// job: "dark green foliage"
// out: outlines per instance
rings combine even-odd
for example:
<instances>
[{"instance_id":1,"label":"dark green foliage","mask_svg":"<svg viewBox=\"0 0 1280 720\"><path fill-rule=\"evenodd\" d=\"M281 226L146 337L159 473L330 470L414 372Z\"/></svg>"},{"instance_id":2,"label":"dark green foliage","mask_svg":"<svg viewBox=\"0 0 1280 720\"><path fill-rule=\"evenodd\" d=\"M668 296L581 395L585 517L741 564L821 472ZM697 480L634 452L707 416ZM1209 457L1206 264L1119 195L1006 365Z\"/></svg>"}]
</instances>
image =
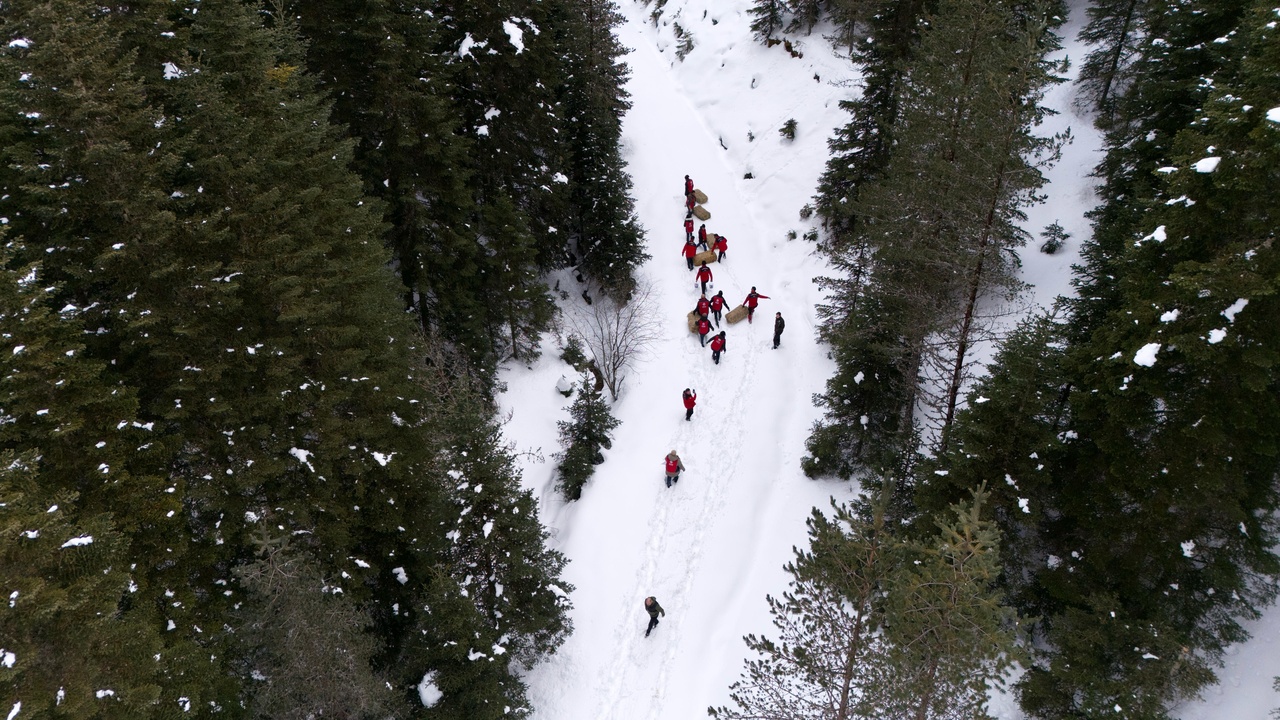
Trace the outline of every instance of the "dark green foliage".
<instances>
[{"instance_id":1,"label":"dark green foliage","mask_svg":"<svg viewBox=\"0 0 1280 720\"><path fill-rule=\"evenodd\" d=\"M1086 11L1090 21L1080 33L1079 39L1092 47L1080 67L1077 81L1082 87L1081 99L1098 111L1098 119L1104 127L1114 119L1117 98L1122 96L1133 79L1133 67L1142 37L1145 17L1149 7L1163 7L1163 3L1149 3L1145 0L1099 0L1089 4Z\"/></svg>"},{"instance_id":2,"label":"dark green foliage","mask_svg":"<svg viewBox=\"0 0 1280 720\"><path fill-rule=\"evenodd\" d=\"M596 466L604 461L600 449L610 449L612 432L620 423L611 413L601 394L594 390L594 378L584 374L577 388L577 396L570 409L571 420L558 422L560 441L565 449L558 469L559 480L557 486L568 501L579 500L584 485L594 473Z\"/></svg>"},{"instance_id":3,"label":"dark green foliage","mask_svg":"<svg viewBox=\"0 0 1280 720\"><path fill-rule=\"evenodd\" d=\"M622 20L613 0L561 0L553 20L566 80L561 93L561 104L569 136L567 165L570 224L566 229L584 273L615 299L625 301L635 284L634 271L648 257L643 250L643 234L635 217L633 203L629 193L632 186L620 153L621 119L630 105L624 86L630 72L621 59L626 52L613 33Z\"/></svg>"},{"instance_id":4,"label":"dark green foliage","mask_svg":"<svg viewBox=\"0 0 1280 720\"><path fill-rule=\"evenodd\" d=\"M1054 254L1063 247L1064 242L1071 237L1062 227L1057 221L1056 221L1045 227L1041 234L1043 241L1040 247L1041 251L1050 255Z\"/></svg>"},{"instance_id":5,"label":"dark green foliage","mask_svg":"<svg viewBox=\"0 0 1280 720\"><path fill-rule=\"evenodd\" d=\"M409 715L403 701L369 665L380 644L376 636L367 632L372 623L368 613L361 611L347 594L327 583L323 573L297 549L291 547L287 536L273 537L266 523L260 525L257 536L260 558L236 569L235 574L247 596L238 609L237 637L253 677L251 711L255 717L289 720L304 720L324 715L381 720Z\"/></svg>"},{"instance_id":6,"label":"dark green foliage","mask_svg":"<svg viewBox=\"0 0 1280 720\"><path fill-rule=\"evenodd\" d=\"M957 506L937 521L937 532L914 540L896 531L888 516L894 490L887 481L872 498L855 508L833 505L834 516L829 518L815 510L808 522L811 547L786 566L791 588L780 598L768 598L779 641L750 635L744 640L758 658L747 662L742 680L730 687L734 707L708 708L711 716L724 719L909 718L983 717L989 685L1004 677L1016 653L1014 643L1015 614L1003 605L994 584L999 567L999 534L991 522L980 519L986 495L977 491L972 502Z\"/></svg>"},{"instance_id":7,"label":"dark green foliage","mask_svg":"<svg viewBox=\"0 0 1280 720\"><path fill-rule=\"evenodd\" d=\"M780 136L787 140L794 140L797 124L796 119L788 119L779 130Z\"/></svg>"},{"instance_id":8,"label":"dark green foliage","mask_svg":"<svg viewBox=\"0 0 1280 720\"><path fill-rule=\"evenodd\" d=\"M750 29L758 40L762 42L772 39L774 34L782 28L783 22L783 17L786 7L784 0L755 0L748 12L753 18L750 25Z\"/></svg>"},{"instance_id":9,"label":"dark green foliage","mask_svg":"<svg viewBox=\"0 0 1280 720\"><path fill-rule=\"evenodd\" d=\"M1168 135L1161 116L1177 107L1131 117L1136 129L1154 128L1150 141L1113 146L1104 169L1113 187L1128 187L1100 210L1080 282L1084 297L1069 304L1066 322L1036 321L1005 347L990 380L979 386L955 435L958 445L940 464L951 473L918 498L932 508L976 478L1006 478L993 499L1005 536L1021 538L1005 559L1005 576L1018 607L1038 617L1039 657L1018 687L1023 707L1040 717L1061 718L1111 714L1118 705L1127 718L1164 718L1171 704L1195 695L1215 678L1213 672L1227 646L1246 637L1241 623L1273 599L1280 564L1275 555L1280 408L1276 367L1280 343L1272 321L1280 267L1273 247L1276 206L1260 188L1276 185L1278 128L1262 114L1280 103L1273 9L1259 2L1232 32L1221 27L1222 15L1200 17L1215 33L1232 34L1215 63L1220 67L1200 89L1185 82L1181 60L1203 69L1203 53L1158 53L1176 66L1134 78L1133 94L1120 100L1120 110L1148 107L1142 98L1204 95L1191 123ZM1132 164L1175 169L1143 179ZM1145 346L1155 361L1135 362Z\"/></svg>"}]
</instances>

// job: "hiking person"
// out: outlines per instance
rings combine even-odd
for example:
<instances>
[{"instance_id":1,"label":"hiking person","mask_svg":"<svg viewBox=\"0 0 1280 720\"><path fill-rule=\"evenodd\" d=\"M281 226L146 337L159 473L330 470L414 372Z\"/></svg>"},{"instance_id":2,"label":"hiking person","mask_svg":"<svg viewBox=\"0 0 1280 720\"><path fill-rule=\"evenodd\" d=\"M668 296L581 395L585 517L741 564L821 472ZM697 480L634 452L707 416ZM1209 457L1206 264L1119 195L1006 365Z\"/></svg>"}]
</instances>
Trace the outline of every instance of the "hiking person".
<instances>
[{"instance_id":1,"label":"hiking person","mask_svg":"<svg viewBox=\"0 0 1280 720\"><path fill-rule=\"evenodd\" d=\"M698 246L704 249L708 249L708 234L704 223L700 223L698 230Z\"/></svg>"},{"instance_id":2,"label":"hiking person","mask_svg":"<svg viewBox=\"0 0 1280 720\"><path fill-rule=\"evenodd\" d=\"M717 330L720 326L721 322L721 313L724 307L724 302L723 291L718 291L717 294L710 299L709 308L715 319Z\"/></svg>"},{"instance_id":3,"label":"hiking person","mask_svg":"<svg viewBox=\"0 0 1280 720\"><path fill-rule=\"evenodd\" d=\"M709 315L710 308L710 304L706 296L702 295L696 303L695 312L704 319Z\"/></svg>"},{"instance_id":4,"label":"hiking person","mask_svg":"<svg viewBox=\"0 0 1280 720\"><path fill-rule=\"evenodd\" d=\"M725 256L727 249L727 239L722 235L718 235L712 249L718 252L718 262L724 262Z\"/></svg>"},{"instance_id":5,"label":"hiking person","mask_svg":"<svg viewBox=\"0 0 1280 720\"><path fill-rule=\"evenodd\" d=\"M686 218L684 222L684 227L686 234L686 241L692 241L694 237L694 224L692 219Z\"/></svg>"},{"instance_id":6,"label":"hiking person","mask_svg":"<svg viewBox=\"0 0 1280 720\"><path fill-rule=\"evenodd\" d=\"M694 259L697 253L697 249L691 237L687 239L682 251L683 256L686 257L688 269L691 271L695 270Z\"/></svg>"},{"instance_id":7,"label":"hiking person","mask_svg":"<svg viewBox=\"0 0 1280 720\"><path fill-rule=\"evenodd\" d=\"M686 195L686 203L687 213L686 218L692 218L694 208L696 204L696 199L694 193L691 192Z\"/></svg>"},{"instance_id":8,"label":"hiking person","mask_svg":"<svg viewBox=\"0 0 1280 720\"><path fill-rule=\"evenodd\" d=\"M711 325L705 314L697 320L696 326L702 346L705 347L707 335L711 329Z\"/></svg>"},{"instance_id":9,"label":"hiking person","mask_svg":"<svg viewBox=\"0 0 1280 720\"><path fill-rule=\"evenodd\" d=\"M775 316L773 340L773 349L777 349L779 346L782 333L785 327L785 322L780 312L777 312Z\"/></svg>"},{"instance_id":10,"label":"hiking person","mask_svg":"<svg viewBox=\"0 0 1280 720\"><path fill-rule=\"evenodd\" d=\"M683 403L686 410L686 421L690 421L696 404L696 392L686 388L683 392Z\"/></svg>"},{"instance_id":11,"label":"hiking person","mask_svg":"<svg viewBox=\"0 0 1280 720\"><path fill-rule=\"evenodd\" d=\"M712 354L713 362L718 365L720 360L720 355L726 348L726 331L722 331L712 339L710 343Z\"/></svg>"},{"instance_id":12,"label":"hiking person","mask_svg":"<svg viewBox=\"0 0 1280 720\"><path fill-rule=\"evenodd\" d=\"M707 292L708 284L712 282L713 278L711 269L707 265L706 261L703 261L700 268L698 269L696 279L701 285L701 291L704 296Z\"/></svg>"},{"instance_id":13,"label":"hiking person","mask_svg":"<svg viewBox=\"0 0 1280 720\"><path fill-rule=\"evenodd\" d=\"M684 192L686 196L693 194L695 189L694 184L689 175L684 175Z\"/></svg>"},{"instance_id":14,"label":"hiking person","mask_svg":"<svg viewBox=\"0 0 1280 720\"><path fill-rule=\"evenodd\" d=\"M744 301L743 305L747 308L748 314L748 318L749 324L752 320L754 311L757 305L759 299L769 299L769 296L763 295L758 293L755 286L752 286L751 290Z\"/></svg>"},{"instance_id":15,"label":"hiking person","mask_svg":"<svg viewBox=\"0 0 1280 720\"><path fill-rule=\"evenodd\" d=\"M665 615L665 611L659 604L655 597L651 596L644 599L644 607L650 618L648 626L645 632L645 637L649 636L651 631L659 624L658 615Z\"/></svg>"},{"instance_id":16,"label":"hiking person","mask_svg":"<svg viewBox=\"0 0 1280 720\"><path fill-rule=\"evenodd\" d=\"M664 463L666 487L670 488L674 484L678 482L680 472L684 471L685 467L677 453L673 448L665 458Z\"/></svg>"}]
</instances>

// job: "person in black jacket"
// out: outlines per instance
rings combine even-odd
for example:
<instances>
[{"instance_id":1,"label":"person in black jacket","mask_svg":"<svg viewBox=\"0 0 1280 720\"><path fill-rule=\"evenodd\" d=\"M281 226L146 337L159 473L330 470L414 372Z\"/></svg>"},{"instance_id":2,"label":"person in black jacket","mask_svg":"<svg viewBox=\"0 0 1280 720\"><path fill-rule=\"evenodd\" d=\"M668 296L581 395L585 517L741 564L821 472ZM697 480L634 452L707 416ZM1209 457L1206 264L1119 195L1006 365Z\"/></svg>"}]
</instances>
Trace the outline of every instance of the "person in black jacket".
<instances>
[{"instance_id":1,"label":"person in black jacket","mask_svg":"<svg viewBox=\"0 0 1280 720\"><path fill-rule=\"evenodd\" d=\"M785 327L785 322L782 317L780 312L777 312L775 318L773 340L773 349L777 349L779 347L781 335Z\"/></svg>"},{"instance_id":2,"label":"person in black jacket","mask_svg":"<svg viewBox=\"0 0 1280 720\"><path fill-rule=\"evenodd\" d=\"M644 599L644 607L650 618L648 626L645 632L645 637L649 636L651 631L659 624L658 615L665 616L665 612L654 596L650 596Z\"/></svg>"}]
</instances>

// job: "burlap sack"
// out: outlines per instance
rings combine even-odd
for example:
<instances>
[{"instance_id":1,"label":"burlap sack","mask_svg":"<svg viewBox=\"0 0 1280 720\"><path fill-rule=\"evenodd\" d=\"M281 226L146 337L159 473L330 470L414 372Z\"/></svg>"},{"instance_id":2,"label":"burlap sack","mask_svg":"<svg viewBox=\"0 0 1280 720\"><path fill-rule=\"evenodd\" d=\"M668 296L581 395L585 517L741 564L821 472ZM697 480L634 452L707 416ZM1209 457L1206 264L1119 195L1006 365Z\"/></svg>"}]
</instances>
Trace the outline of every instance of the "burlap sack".
<instances>
[{"instance_id":1,"label":"burlap sack","mask_svg":"<svg viewBox=\"0 0 1280 720\"><path fill-rule=\"evenodd\" d=\"M696 254L694 258L695 267L699 267L704 262L711 263L715 263L718 257L715 251L711 250L707 250Z\"/></svg>"},{"instance_id":2,"label":"burlap sack","mask_svg":"<svg viewBox=\"0 0 1280 720\"><path fill-rule=\"evenodd\" d=\"M693 209L693 215L703 222L710 219L711 215L702 205L696 205Z\"/></svg>"},{"instance_id":3,"label":"burlap sack","mask_svg":"<svg viewBox=\"0 0 1280 720\"><path fill-rule=\"evenodd\" d=\"M728 313L725 317L728 323L735 324L747 318L748 311L745 305L739 305Z\"/></svg>"},{"instance_id":4,"label":"burlap sack","mask_svg":"<svg viewBox=\"0 0 1280 720\"><path fill-rule=\"evenodd\" d=\"M689 330L692 334L697 334L697 323L699 316L696 311L689 311L687 318L687 322Z\"/></svg>"},{"instance_id":5,"label":"burlap sack","mask_svg":"<svg viewBox=\"0 0 1280 720\"><path fill-rule=\"evenodd\" d=\"M695 201L700 204L706 203L708 199L707 195L701 190L695 188L694 193Z\"/></svg>"}]
</instances>

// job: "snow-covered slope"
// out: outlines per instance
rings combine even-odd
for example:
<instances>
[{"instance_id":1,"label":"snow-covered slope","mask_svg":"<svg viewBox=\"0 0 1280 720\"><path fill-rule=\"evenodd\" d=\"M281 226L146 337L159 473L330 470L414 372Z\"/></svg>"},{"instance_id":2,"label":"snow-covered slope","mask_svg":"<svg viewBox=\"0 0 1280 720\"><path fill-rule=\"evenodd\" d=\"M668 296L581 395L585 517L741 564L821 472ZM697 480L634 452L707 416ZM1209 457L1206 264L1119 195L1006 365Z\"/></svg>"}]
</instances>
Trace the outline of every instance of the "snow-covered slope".
<instances>
[{"instance_id":1,"label":"snow-covered slope","mask_svg":"<svg viewBox=\"0 0 1280 720\"><path fill-rule=\"evenodd\" d=\"M621 421L613 446L579 501L567 506L554 491L556 421L567 418L568 401L553 389L561 374L573 375L548 337L546 355L529 368L519 364L503 371L505 432L520 454L524 483L537 494L555 546L570 558L566 579L574 585L574 633L558 653L528 675L535 717L545 720L683 718L703 716L707 705L725 703L746 653L741 636L771 631L764 597L785 589L784 564L804 538L810 508L850 497L856 489L845 483L808 481L798 469L806 436L819 414L810 401L834 368L815 338L815 304L822 300L811 279L825 272L810 243L785 238L790 229L801 237L810 226L797 215L812 196L827 156L826 139L847 118L836 103L857 92L857 70L833 52L819 30L799 43L803 58L753 42L748 26L750 0L669 0L657 27L649 20L652 6L621 0L634 108L626 118L623 143L651 259L640 273L651 285L664 334L627 383L613 411ZM1089 172L1099 159L1099 137L1070 107L1072 87L1062 84L1046 101L1063 112L1046 124L1045 133L1071 129L1076 139L1050 174L1049 203L1031 210L1027 227L1033 234L1056 219L1074 236L1057 256L1042 255L1034 242L1021 255L1034 302L1042 306L1069 289L1070 267L1089 228L1083 216L1094 202ZM707 229L729 237L728 261L714 266L715 288L736 306L754 284L765 296L754 324L726 325L729 347L718 367L683 323L698 296L680 253L683 242L682 178L687 172L709 196ZM656 595L668 613L651 638L644 638L643 598ZM674 447L689 468L675 488L664 488L662 458ZM1186 720L1266 715L1257 700L1252 713L1216 714L1205 705L1186 709ZM692 34L695 48L682 62L677 60L673 21ZM692 422L684 422L679 391L695 387L699 401ZM780 350L770 349L773 314L781 311L788 322ZM798 121L795 141L784 140L777 131L789 118ZM997 711L1005 718L1018 717L1013 704L1004 698ZM1073 39L1082 13L1076 10L1063 35ZM559 281L576 301L575 282L566 274ZM1083 55L1073 42L1064 51L1076 62Z\"/></svg>"}]
</instances>

